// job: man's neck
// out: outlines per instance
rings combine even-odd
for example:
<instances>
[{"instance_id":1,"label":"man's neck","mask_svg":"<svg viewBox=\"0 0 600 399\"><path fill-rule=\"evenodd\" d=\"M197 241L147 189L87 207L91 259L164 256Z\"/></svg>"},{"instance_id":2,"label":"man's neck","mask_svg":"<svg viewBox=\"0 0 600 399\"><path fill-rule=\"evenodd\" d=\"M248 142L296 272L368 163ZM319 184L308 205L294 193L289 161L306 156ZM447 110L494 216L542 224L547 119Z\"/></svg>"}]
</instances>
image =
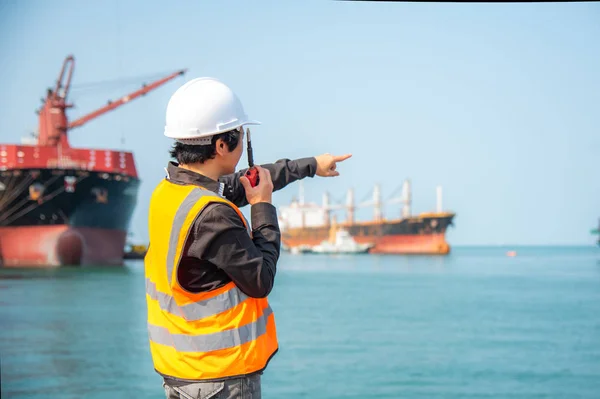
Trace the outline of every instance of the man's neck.
<instances>
[{"instance_id":1,"label":"man's neck","mask_svg":"<svg viewBox=\"0 0 600 399\"><path fill-rule=\"evenodd\" d=\"M203 163L205 164L197 163L192 164L179 164L178 166L184 169L186 169L202 175L211 179L218 182L218 178L221 176L221 172L217 165L210 163Z\"/></svg>"}]
</instances>

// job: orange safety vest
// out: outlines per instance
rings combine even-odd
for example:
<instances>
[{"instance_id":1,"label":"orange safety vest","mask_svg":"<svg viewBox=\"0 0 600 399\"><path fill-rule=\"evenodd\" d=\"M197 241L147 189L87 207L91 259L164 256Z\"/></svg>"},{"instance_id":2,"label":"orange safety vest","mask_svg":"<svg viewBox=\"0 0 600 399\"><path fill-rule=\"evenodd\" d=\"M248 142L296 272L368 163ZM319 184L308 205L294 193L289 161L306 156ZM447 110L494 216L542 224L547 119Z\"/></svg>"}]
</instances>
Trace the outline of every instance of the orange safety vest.
<instances>
[{"instance_id":1,"label":"orange safety vest","mask_svg":"<svg viewBox=\"0 0 600 399\"><path fill-rule=\"evenodd\" d=\"M202 210L211 202L226 203L236 211L251 235L251 230L248 223L236 205L212 192L197 186L174 184L165 179L157 187L152 195L149 212L149 232L150 244L145 259L146 295L148 311L148 329L150 348L155 370L163 375L185 380L210 380L241 376L263 370L278 348L274 315L266 298L251 298L246 295L232 282L211 291L199 293L188 292L178 283L177 271L185 243L195 220Z\"/></svg>"}]
</instances>

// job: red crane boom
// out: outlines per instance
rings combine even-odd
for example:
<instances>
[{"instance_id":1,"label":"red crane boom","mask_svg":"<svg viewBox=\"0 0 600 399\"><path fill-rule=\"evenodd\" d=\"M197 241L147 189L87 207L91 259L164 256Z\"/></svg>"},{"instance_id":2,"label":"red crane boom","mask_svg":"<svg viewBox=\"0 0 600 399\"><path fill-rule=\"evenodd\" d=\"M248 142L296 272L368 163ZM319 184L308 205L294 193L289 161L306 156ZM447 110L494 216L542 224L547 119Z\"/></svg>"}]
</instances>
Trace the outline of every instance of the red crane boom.
<instances>
[{"instance_id":1,"label":"red crane boom","mask_svg":"<svg viewBox=\"0 0 600 399\"><path fill-rule=\"evenodd\" d=\"M64 61L54 89L48 89L47 96L43 101L44 103L39 111L39 126L38 145L43 146L58 146L69 147L67 135L68 130L81 126L89 121L110 111L138 97L146 94L178 76L183 75L187 70L180 70L169 75L148 85L144 85L141 89L124 96L114 102L110 101L107 105L80 118L70 123L68 121L66 114L66 109L73 106L67 103L67 98L74 69L75 61L73 56L67 56ZM65 72L67 72L66 81L65 80Z\"/></svg>"},{"instance_id":2,"label":"red crane boom","mask_svg":"<svg viewBox=\"0 0 600 399\"><path fill-rule=\"evenodd\" d=\"M179 76L184 74L187 70L181 70L172 74L149 85L145 85L140 89L134 92L124 96L113 102L112 101L107 105L76 120L68 124L68 129L72 129L80 126L95 118L116 108L140 96L144 95L150 91Z\"/></svg>"}]
</instances>

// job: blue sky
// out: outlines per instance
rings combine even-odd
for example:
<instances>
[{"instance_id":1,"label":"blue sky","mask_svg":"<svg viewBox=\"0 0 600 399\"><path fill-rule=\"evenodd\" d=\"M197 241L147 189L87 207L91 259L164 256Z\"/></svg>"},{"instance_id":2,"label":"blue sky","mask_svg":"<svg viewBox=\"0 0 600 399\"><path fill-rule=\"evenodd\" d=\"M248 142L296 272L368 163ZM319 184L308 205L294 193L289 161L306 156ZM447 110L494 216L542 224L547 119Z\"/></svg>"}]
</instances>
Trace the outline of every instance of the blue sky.
<instances>
[{"instance_id":1,"label":"blue sky","mask_svg":"<svg viewBox=\"0 0 600 399\"><path fill-rule=\"evenodd\" d=\"M540 244L595 244L590 232L600 216L600 192L597 157L600 146L600 3L517 4L361 3L326 1L243 2L153 1L56 2L3 0L0 4L0 75L3 91L0 101L0 142L14 143L38 125L34 112L44 91L53 83L65 56L71 52L76 58L74 85L114 79L145 77L189 67L189 74L70 133L72 146L133 150L142 183L132 227L135 237L146 238L146 213L151 190L164 175L170 141L163 136L164 114L169 97L186 80L203 75L221 78L237 92L250 116L264 123L252 130L256 161L263 163L282 158L300 158L325 152L355 154L340 167L341 177L305 179L306 200L321 202L323 190L329 190L334 198L344 198L347 188L354 187L358 201L370 193L375 182L381 183L384 199L408 177L412 182L414 212L434 210L436 185L444 186L444 207L458 214L447 236L453 245ZM73 90L71 98L78 106L68 114L72 120L137 87L137 83L95 91ZM287 204L299 188L295 184L274 195L275 205ZM390 218L400 215L400 205L386 206L385 215ZM373 209L361 209L356 216L369 220Z\"/></svg>"}]
</instances>

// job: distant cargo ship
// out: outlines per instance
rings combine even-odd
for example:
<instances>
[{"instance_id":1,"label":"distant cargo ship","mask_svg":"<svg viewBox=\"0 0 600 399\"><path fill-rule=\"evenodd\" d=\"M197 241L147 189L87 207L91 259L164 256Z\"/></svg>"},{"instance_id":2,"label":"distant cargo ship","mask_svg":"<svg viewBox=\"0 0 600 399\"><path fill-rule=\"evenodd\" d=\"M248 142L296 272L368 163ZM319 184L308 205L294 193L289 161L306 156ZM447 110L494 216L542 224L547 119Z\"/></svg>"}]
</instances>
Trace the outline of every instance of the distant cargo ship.
<instances>
[{"instance_id":1,"label":"distant cargo ship","mask_svg":"<svg viewBox=\"0 0 600 399\"><path fill-rule=\"evenodd\" d=\"M65 59L55 87L48 90L39 113L39 130L34 142L26 144L0 144L0 266L9 267L48 266L94 264L101 265L122 264L124 255L127 231L137 200L139 181L132 152L114 150L73 148L69 145L67 132L152 90L180 75L185 71L179 71L152 83L72 122L67 121L66 109L72 106L67 101L75 60L70 56Z\"/></svg>"},{"instance_id":2,"label":"distant cargo ship","mask_svg":"<svg viewBox=\"0 0 600 399\"><path fill-rule=\"evenodd\" d=\"M445 237L447 228L452 225L455 213L442 211L442 196L441 187L437 187L437 211L411 215L411 199L410 180L403 182L401 197L386 201L385 204L402 204L402 216L397 219L388 220L383 217L380 186L376 185L373 191L373 200L355 206L353 189L348 191L346 205L331 205L328 194L324 193L322 205L305 203L301 182L299 199L294 199L290 205L279 208L279 221L282 232L282 244L288 248L299 249L319 245L331 235L331 229L341 228L348 232L357 243L374 244L369 253L406 254L426 254L447 255L451 249ZM361 222L354 219L355 208L365 206L374 206L374 220ZM346 220L338 223L332 211L346 208Z\"/></svg>"}]
</instances>

